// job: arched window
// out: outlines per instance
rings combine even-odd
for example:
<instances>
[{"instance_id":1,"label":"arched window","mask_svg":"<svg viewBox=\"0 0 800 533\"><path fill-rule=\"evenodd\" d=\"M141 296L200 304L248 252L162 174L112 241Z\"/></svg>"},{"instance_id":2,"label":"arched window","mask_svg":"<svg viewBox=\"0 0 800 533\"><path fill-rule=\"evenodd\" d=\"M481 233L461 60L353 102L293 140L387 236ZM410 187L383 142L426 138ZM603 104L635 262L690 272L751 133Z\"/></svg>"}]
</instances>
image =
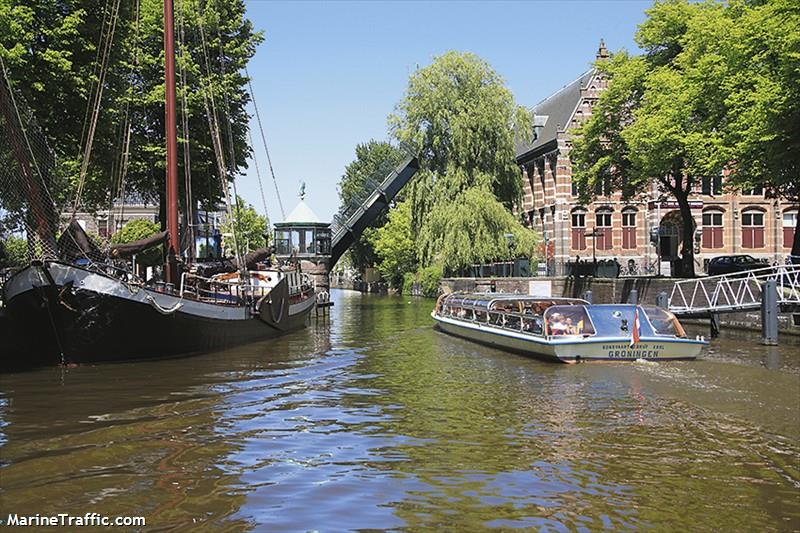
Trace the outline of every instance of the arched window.
<instances>
[{"instance_id":1,"label":"arched window","mask_svg":"<svg viewBox=\"0 0 800 533\"><path fill-rule=\"evenodd\" d=\"M613 245L612 208L599 208L595 214L595 227L598 234L595 238L596 242L596 249L601 250L610 250Z\"/></svg>"},{"instance_id":2,"label":"arched window","mask_svg":"<svg viewBox=\"0 0 800 533\"><path fill-rule=\"evenodd\" d=\"M783 211L783 246L786 248L792 248L795 230L798 220L798 209Z\"/></svg>"},{"instance_id":3,"label":"arched window","mask_svg":"<svg viewBox=\"0 0 800 533\"><path fill-rule=\"evenodd\" d=\"M636 231L637 227L636 218L637 212L636 208L631 207L623 208L622 215L622 245L623 249L635 249L637 246L637 236Z\"/></svg>"},{"instance_id":4,"label":"arched window","mask_svg":"<svg viewBox=\"0 0 800 533\"><path fill-rule=\"evenodd\" d=\"M586 211L581 208L576 208L571 212L572 248L574 250L586 250L586 239L585 235L586 225Z\"/></svg>"},{"instance_id":5,"label":"arched window","mask_svg":"<svg viewBox=\"0 0 800 533\"><path fill-rule=\"evenodd\" d=\"M742 246L745 248L751 248L753 249L764 248L764 212L754 208L744 209L742 216Z\"/></svg>"},{"instance_id":6,"label":"arched window","mask_svg":"<svg viewBox=\"0 0 800 533\"><path fill-rule=\"evenodd\" d=\"M712 249L723 248L724 244L723 231L723 211L716 209L707 209L702 214L702 247L706 249Z\"/></svg>"}]
</instances>

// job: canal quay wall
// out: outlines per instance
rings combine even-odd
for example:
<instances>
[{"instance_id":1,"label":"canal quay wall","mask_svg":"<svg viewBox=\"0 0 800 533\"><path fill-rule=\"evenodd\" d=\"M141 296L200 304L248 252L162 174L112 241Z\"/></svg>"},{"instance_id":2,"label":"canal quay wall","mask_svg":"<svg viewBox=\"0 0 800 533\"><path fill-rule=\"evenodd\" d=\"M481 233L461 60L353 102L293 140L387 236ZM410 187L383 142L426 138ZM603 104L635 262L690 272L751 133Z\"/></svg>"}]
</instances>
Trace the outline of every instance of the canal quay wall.
<instances>
[{"instance_id":1,"label":"canal quay wall","mask_svg":"<svg viewBox=\"0 0 800 533\"><path fill-rule=\"evenodd\" d=\"M442 278L440 288L444 292L489 292L530 294L557 297L581 298L585 291L592 290L592 303L626 303L632 290L636 290L639 303L643 305L656 305L656 298L659 293L671 294L675 280L668 278L638 277L611 278L571 277L511 277L509 278ZM760 311L720 314L721 325L733 328L760 331L761 318ZM800 335L800 315L779 314L779 328L781 332ZM695 322L695 320L683 319L682 322ZM696 322L707 323L707 319Z\"/></svg>"}]
</instances>

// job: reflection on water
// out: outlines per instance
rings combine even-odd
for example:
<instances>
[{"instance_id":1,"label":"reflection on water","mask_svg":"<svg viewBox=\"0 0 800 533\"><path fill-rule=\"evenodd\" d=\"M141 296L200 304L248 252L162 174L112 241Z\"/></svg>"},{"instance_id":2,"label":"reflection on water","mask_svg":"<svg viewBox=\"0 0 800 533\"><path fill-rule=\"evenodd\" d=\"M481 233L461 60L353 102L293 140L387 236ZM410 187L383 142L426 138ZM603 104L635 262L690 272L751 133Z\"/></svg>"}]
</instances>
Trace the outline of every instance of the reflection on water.
<instances>
[{"instance_id":1,"label":"reflection on water","mask_svg":"<svg viewBox=\"0 0 800 533\"><path fill-rule=\"evenodd\" d=\"M309 329L278 340L192 359L34 371L0 377L0 515L98 512L107 515L146 515L149 529L304 530L538 528L555 531L613 529L790 531L800 529L800 350L788 344L770 351L735 335L716 342L703 361L662 364L611 363L568 365L545 363L475 345L434 331L428 314L433 302L336 292L332 319L313 321Z\"/></svg>"}]
</instances>

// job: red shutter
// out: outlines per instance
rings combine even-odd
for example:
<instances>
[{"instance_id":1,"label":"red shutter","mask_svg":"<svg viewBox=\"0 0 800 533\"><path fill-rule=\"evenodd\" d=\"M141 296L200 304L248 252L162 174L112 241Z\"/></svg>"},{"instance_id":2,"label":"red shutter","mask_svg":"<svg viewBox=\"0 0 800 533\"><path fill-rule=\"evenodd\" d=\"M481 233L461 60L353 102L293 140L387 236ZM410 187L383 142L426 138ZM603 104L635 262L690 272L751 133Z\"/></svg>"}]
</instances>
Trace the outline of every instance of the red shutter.
<instances>
[{"instance_id":1,"label":"red shutter","mask_svg":"<svg viewBox=\"0 0 800 533\"><path fill-rule=\"evenodd\" d=\"M576 250L586 250L586 245L585 228L572 228L572 248Z\"/></svg>"},{"instance_id":2,"label":"red shutter","mask_svg":"<svg viewBox=\"0 0 800 533\"><path fill-rule=\"evenodd\" d=\"M792 248L795 228L791 227L783 227L783 246L786 248Z\"/></svg>"},{"instance_id":3,"label":"red shutter","mask_svg":"<svg viewBox=\"0 0 800 533\"><path fill-rule=\"evenodd\" d=\"M599 233L602 235L596 239L598 239L598 249L602 250L606 250L611 249L612 245L612 234L610 228L599 228Z\"/></svg>"},{"instance_id":4,"label":"red shutter","mask_svg":"<svg viewBox=\"0 0 800 533\"><path fill-rule=\"evenodd\" d=\"M623 230L623 249L635 249L637 244L636 239L636 227L624 227Z\"/></svg>"},{"instance_id":5,"label":"red shutter","mask_svg":"<svg viewBox=\"0 0 800 533\"><path fill-rule=\"evenodd\" d=\"M752 228L748 227L742 227L742 246L745 248L753 248L753 232Z\"/></svg>"},{"instance_id":6,"label":"red shutter","mask_svg":"<svg viewBox=\"0 0 800 533\"><path fill-rule=\"evenodd\" d=\"M724 244L723 243L723 227L712 227L711 230L711 248L723 248Z\"/></svg>"},{"instance_id":7,"label":"red shutter","mask_svg":"<svg viewBox=\"0 0 800 533\"><path fill-rule=\"evenodd\" d=\"M754 248L764 248L764 227L754 227L753 230L753 236Z\"/></svg>"}]
</instances>

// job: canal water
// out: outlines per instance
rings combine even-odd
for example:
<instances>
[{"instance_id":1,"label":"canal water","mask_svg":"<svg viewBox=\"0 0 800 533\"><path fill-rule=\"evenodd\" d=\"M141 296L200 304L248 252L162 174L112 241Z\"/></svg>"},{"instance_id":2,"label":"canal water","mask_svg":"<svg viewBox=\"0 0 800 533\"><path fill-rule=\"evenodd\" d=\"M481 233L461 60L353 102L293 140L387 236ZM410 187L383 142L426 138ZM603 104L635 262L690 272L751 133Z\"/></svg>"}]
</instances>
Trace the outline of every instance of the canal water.
<instances>
[{"instance_id":1,"label":"canal water","mask_svg":"<svg viewBox=\"0 0 800 533\"><path fill-rule=\"evenodd\" d=\"M335 291L332 317L276 341L189 359L34 371L0 376L0 516L95 512L108 516L145 516L148 531L283 531L381 529L474 531L487 528L574 531L651 529L677 531L800 531L800 345L787 342L778 348L763 348L749 335L725 334L702 361L665 363L587 363L576 365L546 363L472 344L435 331L429 316L433 301Z\"/></svg>"}]
</instances>

